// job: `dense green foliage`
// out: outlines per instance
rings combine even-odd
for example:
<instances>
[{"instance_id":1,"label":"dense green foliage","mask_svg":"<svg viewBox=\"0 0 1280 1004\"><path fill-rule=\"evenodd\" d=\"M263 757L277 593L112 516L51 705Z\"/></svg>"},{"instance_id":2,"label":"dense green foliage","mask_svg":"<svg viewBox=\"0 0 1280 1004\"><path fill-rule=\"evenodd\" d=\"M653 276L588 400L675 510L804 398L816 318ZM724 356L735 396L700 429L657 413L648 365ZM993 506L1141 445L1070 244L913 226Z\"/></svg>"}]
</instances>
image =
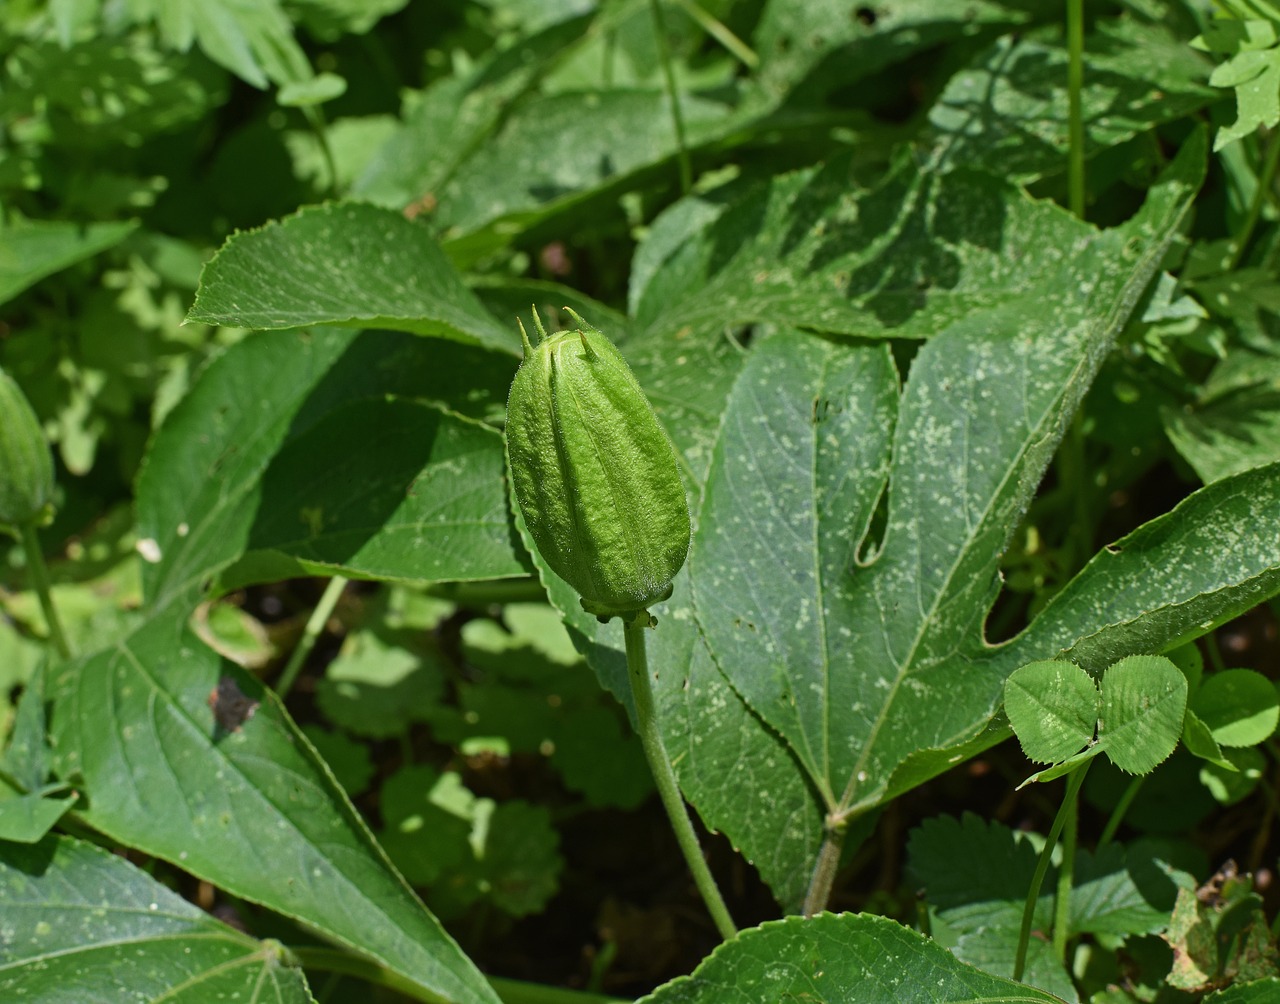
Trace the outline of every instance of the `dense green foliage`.
<instances>
[{"instance_id":1,"label":"dense green foliage","mask_svg":"<svg viewBox=\"0 0 1280 1004\"><path fill-rule=\"evenodd\" d=\"M1054 1001L1252 1004L1278 1000L1280 455L1280 5L1260 0L255 0L17 0L0 8L0 373L4 499L16 499L0 590L0 1000L446 1001ZM616 347L675 449L693 541L646 637L658 731L740 934L720 944L652 796L620 623L601 623L537 552L512 500L504 422L530 304L556 331L587 319Z\"/></svg>"}]
</instances>

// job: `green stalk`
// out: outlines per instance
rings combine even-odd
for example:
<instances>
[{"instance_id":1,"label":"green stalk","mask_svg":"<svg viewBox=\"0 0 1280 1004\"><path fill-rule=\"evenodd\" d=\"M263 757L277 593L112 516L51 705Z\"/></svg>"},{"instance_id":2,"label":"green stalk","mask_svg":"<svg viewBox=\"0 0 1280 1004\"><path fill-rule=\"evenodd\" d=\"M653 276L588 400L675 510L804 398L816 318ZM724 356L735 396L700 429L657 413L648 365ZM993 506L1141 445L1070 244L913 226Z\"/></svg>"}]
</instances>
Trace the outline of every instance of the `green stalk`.
<instances>
[{"instance_id":1,"label":"green stalk","mask_svg":"<svg viewBox=\"0 0 1280 1004\"><path fill-rule=\"evenodd\" d=\"M1089 760L1069 775L1064 798L1047 837L1034 873L1025 903L1015 961L1013 980L1020 981L1024 972L1035 908L1043 882L1048 870L1056 843L1071 810L1092 760Z\"/></svg>"},{"instance_id":2,"label":"green stalk","mask_svg":"<svg viewBox=\"0 0 1280 1004\"><path fill-rule=\"evenodd\" d=\"M692 187L692 171L687 145L683 115L676 84L674 70L667 41L665 25L661 9L660 0L649 0L661 62L671 103L673 123L676 136L678 161L682 194L688 195Z\"/></svg>"},{"instance_id":3,"label":"green stalk","mask_svg":"<svg viewBox=\"0 0 1280 1004\"><path fill-rule=\"evenodd\" d=\"M34 524L29 522L20 528L21 542L26 555L28 569L31 581L37 593L42 610L49 629L50 638L60 658L65 661L71 659L72 654L52 599L49 576Z\"/></svg>"},{"instance_id":4,"label":"green stalk","mask_svg":"<svg viewBox=\"0 0 1280 1004\"><path fill-rule=\"evenodd\" d=\"M334 609L343 591L349 580L342 576L334 576L329 582L306 624L302 636L293 651L275 686L276 693L282 700L288 695L300 671Z\"/></svg>"},{"instance_id":5,"label":"green stalk","mask_svg":"<svg viewBox=\"0 0 1280 1004\"><path fill-rule=\"evenodd\" d=\"M337 949L319 946L288 947L288 952L298 964L307 969L352 976L398 992L412 999L430 1004L441 1004L443 999L397 973L367 958ZM617 998L563 988L494 977L485 977L506 1004L624 1004Z\"/></svg>"},{"instance_id":6,"label":"green stalk","mask_svg":"<svg viewBox=\"0 0 1280 1004\"><path fill-rule=\"evenodd\" d=\"M1280 164L1280 133L1273 131L1267 141L1265 157L1245 219L1232 245L1231 253L1224 271L1231 271L1239 265L1250 242L1254 230L1260 218L1262 208L1272 188L1278 164Z\"/></svg>"},{"instance_id":7,"label":"green stalk","mask_svg":"<svg viewBox=\"0 0 1280 1004\"><path fill-rule=\"evenodd\" d=\"M1083 0L1067 0L1068 86L1069 120L1068 199L1070 211L1082 220L1085 216L1085 186L1084 131L1082 101L1083 79L1084 23Z\"/></svg>"},{"instance_id":8,"label":"green stalk","mask_svg":"<svg viewBox=\"0 0 1280 1004\"><path fill-rule=\"evenodd\" d=\"M633 619L624 623L626 656L637 721L637 730L660 796L678 842L699 891L720 933L726 940L735 937L737 930L703 856L687 809L680 793L658 724L647 661L645 633L650 623L648 612L644 611Z\"/></svg>"},{"instance_id":9,"label":"green stalk","mask_svg":"<svg viewBox=\"0 0 1280 1004\"><path fill-rule=\"evenodd\" d=\"M1099 850L1113 838L1128 809L1138 793L1145 779L1145 775L1134 777L1129 783L1119 799L1106 823L1095 849Z\"/></svg>"},{"instance_id":10,"label":"green stalk","mask_svg":"<svg viewBox=\"0 0 1280 1004\"><path fill-rule=\"evenodd\" d=\"M1074 883L1074 862L1078 832L1078 798L1072 798L1067 808L1068 815L1064 827L1062 864L1058 873L1055 893L1052 944L1054 955L1060 962L1066 963L1071 891Z\"/></svg>"},{"instance_id":11,"label":"green stalk","mask_svg":"<svg viewBox=\"0 0 1280 1004\"><path fill-rule=\"evenodd\" d=\"M702 29L749 69L754 70L759 66L759 58L755 52L740 39L721 21L717 19L692 0L675 0L678 4Z\"/></svg>"}]
</instances>

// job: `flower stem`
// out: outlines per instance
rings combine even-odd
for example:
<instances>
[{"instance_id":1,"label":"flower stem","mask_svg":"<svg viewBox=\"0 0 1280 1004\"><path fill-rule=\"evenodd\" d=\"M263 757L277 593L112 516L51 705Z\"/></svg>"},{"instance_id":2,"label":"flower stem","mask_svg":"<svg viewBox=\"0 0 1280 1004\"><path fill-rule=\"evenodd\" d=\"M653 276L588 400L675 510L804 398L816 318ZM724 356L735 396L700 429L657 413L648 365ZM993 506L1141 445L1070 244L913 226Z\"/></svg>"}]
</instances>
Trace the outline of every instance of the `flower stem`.
<instances>
[{"instance_id":1,"label":"flower stem","mask_svg":"<svg viewBox=\"0 0 1280 1004\"><path fill-rule=\"evenodd\" d=\"M1280 132L1273 130L1266 143L1266 150L1254 193L1247 211L1246 217L1231 246L1231 253L1224 271L1230 271L1239 266L1249 245L1254 230L1260 218L1263 206L1271 190L1280 158Z\"/></svg>"},{"instance_id":2,"label":"flower stem","mask_svg":"<svg viewBox=\"0 0 1280 1004\"><path fill-rule=\"evenodd\" d=\"M26 554L27 564L31 582L37 593L53 645L62 660L68 660L73 656L52 599L49 576L34 524L28 523L20 528L22 546Z\"/></svg>"},{"instance_id":3,"label":"flower stem","mask_svg":"<svg viewBox=\"0 0 1280 1004\"><path fill-rule=\"evenodd\" d=\"M649 612L643 611L632 620L624 622L626 656L637 721L637 730L660 796L678 842L700 893L720 933L726 940L735 936L737 931L700 848L690 817L679 790L658 724L647 660L645 633L650 623Z\"/></svg>"},{"instance_id":4,"label":"flower stem","mask_svg":"<svg viewBox=\"0 0 1280 1004\"><path fill-rule=\"evenodd\" d=\"M1076 801L1078 793L1092 760L1091 759L1069 774L1063 800L1047 837L1035 870L1024 907L1012 978L1016 981L1020 981L1024 972L1032 925L1041 887L1048 870L1058 838Z\"/></svg>"}]
</instances>

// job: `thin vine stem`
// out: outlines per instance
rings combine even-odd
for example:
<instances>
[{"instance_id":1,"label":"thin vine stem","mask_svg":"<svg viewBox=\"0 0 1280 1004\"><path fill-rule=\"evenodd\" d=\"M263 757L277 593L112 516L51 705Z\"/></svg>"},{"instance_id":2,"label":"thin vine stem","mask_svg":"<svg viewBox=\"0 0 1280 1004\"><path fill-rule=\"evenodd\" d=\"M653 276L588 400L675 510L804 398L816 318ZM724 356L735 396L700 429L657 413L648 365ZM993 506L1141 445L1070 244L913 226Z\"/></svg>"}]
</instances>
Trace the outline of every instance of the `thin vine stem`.
<instances>
[{"instance_id":1,"label":"thin vine stem","mask_svg":"<svg viewBox=\"0 0 1280 1004\"><path fill-rule=\"evenodd\" d=\"M1035 910L1041 888L1049 867L1054 849L1092 761L1090 760L1068 775L1063 801L1055 818L1039 858L1025 902L1015 960L1013 980L1020 981L1024 972Z\"/></svg>"},{"instance_id":2,"label":"thin vine stem","mask_svg":"<svg viewBox=\"0 0 1280 1004\"><path fill-rule=\"evenodd\" d=\"M1112 840L1129 808L1140 790L1147 775L1141 775L1133 778L1122 793L1111 813L1097 842L1095 850L1099 850Z\"/></svg>"},{"instance_id":3,"label":"thin vine stem","mask_svg":"<svg viewBox=\"0 0 1280 1004\"><path fill-rule=\"evenodd\" d=\"M313 649L319 636L337 604L349 580L342 576L334 576L328 583L320 599L308 619L303 632L275 686L276 693L283 700L291 690L299 673Z\"/></svg>"},{"instance_id":4,"label":"thin vine stem","mask_svg":"<svg viewBox=\"0 0 1280 1004\"><path fill-rule=\"evenodd\" d=\"M1085 139L1082 101L1083 79L1084 23L1084 0L1067 0L1068 90L1069 141L1068 156L1068 202L1070 211L1079 218L1085 218L1085 168L1084 145Z\"/></svg>"},{"instance_id":5,"label":"thin vine stem","mask_svg":"<svg viewBox=\"0 0 1280 1004\"><path fill-rule=\"evenodd\" d=\"M1072 798L1067 807L1068 814L1064 825L1062 840L1063 848L1062 863L1058 873L1055 893L1052 944L1054 957L1065 964L1069 929L1070 896L1074 881L1074 869L1078 832L1078 798Z\"/></svg>"},{"instance_id":6,"label":"thin vine stem","mask_svg":"<svg viewBox=\"0 0 1280 1004\"><path fill-rule=\"evenodd\" d=\"M679 166L681 189L682 194L688 195L692 187L692 170L687 144L683 113L679 97L661 6L660 0L650 0L650 7L654 24L659 54L670 99L673 123L677 144L677 158Z\"/></svg>"},{"instance_id":7,"label":"thin vine stem","mask_svg":"<svg viewBox=\"0 0 1280 1004\"><path fill-rule=\"evenodd\" d=\"M720 45L748 68L754 71L759 65L759 56L720 20L714 17L693 0L676 0L677 4L709 35L717 41Z\"/></svg>"},{"instance_id":8,"label":"thin vine stem","mask_svg":"<svg viewBox=\"0 0 1280 1004\"><path fill-rule=\"evenodd\" d=\"M1224 271L1231 271L1238 267L1244 256L1261 215L1262 208L1271 191L1277 168L1280 163L1280 131L1273 130L1267 141L1264 159L1253 196L1240 230L1232 243L1231 253Z\"/></svg>"},{"instance_id":9,"label":"thin vine stem","mask_svg":"<svg viewBox=\"0 0 1280 1004\"><path fill-rule=\"evenodd\" d=\"M35 589L48 627L50 638L56 651L63 661L72 659L72 653L52 598L50 580L34 524L28 523L20 527L20 537L26 557L31 583Z\"/></svg>"},{"instance_id":10,"label":"thin vine stem","mask_svg":"<svg viewBox=\"0 0 1280 1004\"><path fill-rule=\"evenodd\" d=\"M719 932L726 940L734 937L737 931L718 887L704 858L686 806L680 793L658 724L647 658L645 633L651 622L648 612L643 610L637 617L624 622L627 665L636 712L637 730L657 788L677 840L698 889Z\"/></svg>"}]
</instances>

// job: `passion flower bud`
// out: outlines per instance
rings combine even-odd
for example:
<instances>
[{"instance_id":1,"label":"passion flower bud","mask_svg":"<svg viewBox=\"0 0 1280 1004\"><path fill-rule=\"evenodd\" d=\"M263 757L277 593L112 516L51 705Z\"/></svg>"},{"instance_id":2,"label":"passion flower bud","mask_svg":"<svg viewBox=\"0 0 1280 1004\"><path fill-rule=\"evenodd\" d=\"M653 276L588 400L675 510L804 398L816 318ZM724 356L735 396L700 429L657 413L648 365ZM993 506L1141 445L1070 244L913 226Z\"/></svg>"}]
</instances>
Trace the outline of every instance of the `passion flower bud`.
<instances>
[{"instance_id":1,"label":"passion flower bud","mask_svg":"<svg viewBox=\"0 0 1280 1004\"><path fill-rule=\"evenodd\" d=\"M579 329L547 335L534 309L540 343L533 348L521 324L524 358L510 389L506 431L507 454L515 497L533 540L548 565L580 594L583 608L604 620L615 615L630 616L671 595L673 579L685 562L690 542L690 518L673 446L621 354L603 334L569 309Z\"/></svg>"},{"instance_id":2,"label":"passion flower bud","mask_svg":"<svg viewBox=\"0 0 1280 1004\"><path fill-rule=\"evenodd\" d=\"M54 486L52 456L38 419L20 388L7 374L0 370L0 524L20 527L40 521L52 508Z\"/></svg>"}]
</instances>

